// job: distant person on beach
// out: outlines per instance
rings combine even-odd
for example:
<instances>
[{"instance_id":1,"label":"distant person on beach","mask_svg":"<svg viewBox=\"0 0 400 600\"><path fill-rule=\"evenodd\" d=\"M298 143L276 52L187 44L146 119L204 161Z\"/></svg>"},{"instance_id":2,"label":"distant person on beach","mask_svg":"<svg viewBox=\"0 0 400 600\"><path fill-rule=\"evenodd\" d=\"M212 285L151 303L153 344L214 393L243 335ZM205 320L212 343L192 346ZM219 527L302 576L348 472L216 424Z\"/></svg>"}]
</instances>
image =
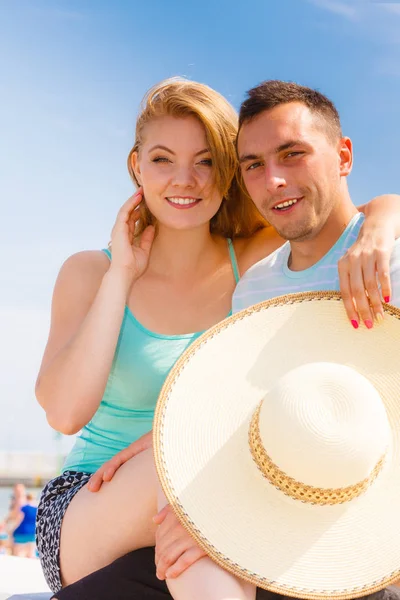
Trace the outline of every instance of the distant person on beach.
<instances>
[{"instance_id":1,"label":"distant person on beach","mask_svg":"<svg viewBox=\"0 0 400 600\"><path fill-rule=\"evenodd\" d=\"M5 523L8 530L13 530L16 526L20 519L20 511L22 506L26 504L27 500L27 494L25 485L21 483L16 483L13 487L13 491L11 496L10 501L9 511L5 519Z\"/></svg>"},{"instance_id":2,"label":"distant person on beach","mask_svg":"<svg viewBox=\"0 0 400 600\"><path fill-rule=\"evenodd\" d=\"M128 161L129 171L139 189L121 208L113 229L110 250L77 253L65 262L58 277L53 298L51 329L36 386L37 397L54 429L70 435L82 430L64 466L64 472L45 487L39 504L37 524L38 549L47 582L54 592L135 549L156 544L156 526L152 518L165 503L155 476L152 452L152 421L159 391L176 360L202 332L231 314L232 293L241 275L284 243L275 230L264 221L236 179L238 165L236 155L237 115L226 100L206 85L174 80L161 83L149 92L137 122L136 140ZM351 266L341 264L342 292L355 295L359 312L347 303L349 320L373 320L382 314L382 296L390 295L390 282L383 273L400 226L399 197L383 197L361 208L367 217L354 247L350 250ZM194 547L188 534L177 556L178 567L163 575L174 599L187 599L189 588L206 600L202 585L208 578L208 570L200 575L188 569L183 579L175 576L205 555ZM224 572L221 586L234 598L251 598L249 586ZM381 278L382 294L374 297L372 308L365 300L368 286L356 287L371 270ZM97 493L91 493L88 481L99 468L101 480L111 480ZM185 543L192 548L185 557Z\"/></svg>"},{"instance_id":3,"label":"distant person on beach","mask_svg":"<svg viewBox=\"0 0 400 600\"><path fill-rule=\"evenodd\" d=\"M18 510L26 501L27 494L25 485L22 483L16 483L13 487L13 492L11 496L10 503L10 512L16 509Z\"/></svg>"},{"instance_id":4,"label":"distant person on beach","mask_svg":"<svg viewBox=\"0 0 400 600\"><path fill-rule=\"evenodd\" d=\"M17 522L17 525L12 534L13 538L13 548L12 552L14 556L29 558L35 558L36 554L35 531L37 508L34 497L30 492L26 496L26 502L20 509Z\"/></svg>"}]
</instances>

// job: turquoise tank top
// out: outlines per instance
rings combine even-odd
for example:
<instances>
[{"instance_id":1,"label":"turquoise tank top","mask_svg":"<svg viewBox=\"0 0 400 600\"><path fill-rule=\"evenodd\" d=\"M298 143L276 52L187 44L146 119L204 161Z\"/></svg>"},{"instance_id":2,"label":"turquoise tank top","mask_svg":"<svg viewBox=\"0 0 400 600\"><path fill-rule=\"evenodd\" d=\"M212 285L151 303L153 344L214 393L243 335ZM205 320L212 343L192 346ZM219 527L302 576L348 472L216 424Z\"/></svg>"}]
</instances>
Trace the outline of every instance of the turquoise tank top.
<instances>
[{"instance_id":1,"label":"turquoise tank top","mask_svg":"<svg viewBox=\"0 0 400 600\"><path fill-rule=\"evenodd\" d=\"M64 464L63 470L69 470L93 473L107 460L152 429L152 425L156 402L167 375L177 360L190 344L204 332L198 332L180 335L163 335L152 332L139 323L126 305L113 361L105 392L98 409L92 419L77 436L75 443ZM232 241L228 238L228 245L233 272L237 283L239 279L239 271ZM103 250L111 258L109 250Z\"/></svg>"}]
</instances>

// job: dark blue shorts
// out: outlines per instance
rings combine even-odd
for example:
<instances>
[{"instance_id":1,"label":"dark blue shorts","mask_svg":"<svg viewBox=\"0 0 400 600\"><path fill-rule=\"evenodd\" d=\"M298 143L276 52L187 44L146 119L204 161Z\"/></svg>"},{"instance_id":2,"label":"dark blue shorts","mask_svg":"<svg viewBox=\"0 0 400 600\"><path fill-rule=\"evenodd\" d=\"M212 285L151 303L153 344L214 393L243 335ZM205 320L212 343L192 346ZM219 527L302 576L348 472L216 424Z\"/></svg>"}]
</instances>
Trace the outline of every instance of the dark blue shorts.
<instances>
[{"instance_id":1,"label":"dark blue shorts","mask_svg":"<svg viewBox=\"0 0 400 600\"><path fill-rule=\"evenodd\" d=\"M71 501L75 495L88 481L92 477L90 473L71 471L67 471L47 483L41 494L37 512L36 529L36 542L42 569L48 585L55 594L62 588L59 557L61 525L65 513Z\"/></svg>"}]
</instances>

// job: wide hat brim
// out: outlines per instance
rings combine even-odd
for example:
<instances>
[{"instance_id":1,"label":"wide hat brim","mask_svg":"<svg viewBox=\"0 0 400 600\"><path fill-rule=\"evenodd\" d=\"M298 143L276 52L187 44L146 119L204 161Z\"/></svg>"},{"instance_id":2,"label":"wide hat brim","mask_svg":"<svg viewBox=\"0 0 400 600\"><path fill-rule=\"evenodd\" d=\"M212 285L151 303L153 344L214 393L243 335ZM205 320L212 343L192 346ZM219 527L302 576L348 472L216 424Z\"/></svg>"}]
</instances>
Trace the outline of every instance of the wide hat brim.
<instances>
[{"instance_id":1,"label":"wide hat brim","mask_svg":"<svg viewBox=\"0 0 400 600\"><path fill-rule=\"evenodd\" d=\"M278 298L258 304L231 317L209 330L182 355L167 378L158 401L154 424L154 442L157 471L166 496L183 525L214 561L235 575L265 589L285 595L303 598L354 598L378 591L400 578L400 359L400 310L385 304L385 320L372 330L351 328L338 292L310 292ZM344 504L329 506L312 505L290 498L272 485L262 475L253 460L248 445L249 424L257 406L277 379L297 366L320 361L338 363L351 367L369 379L378 391L385 405L391 430L390 447L382 470L376 479L362 495Z\"/></svg>"}]
</instances>

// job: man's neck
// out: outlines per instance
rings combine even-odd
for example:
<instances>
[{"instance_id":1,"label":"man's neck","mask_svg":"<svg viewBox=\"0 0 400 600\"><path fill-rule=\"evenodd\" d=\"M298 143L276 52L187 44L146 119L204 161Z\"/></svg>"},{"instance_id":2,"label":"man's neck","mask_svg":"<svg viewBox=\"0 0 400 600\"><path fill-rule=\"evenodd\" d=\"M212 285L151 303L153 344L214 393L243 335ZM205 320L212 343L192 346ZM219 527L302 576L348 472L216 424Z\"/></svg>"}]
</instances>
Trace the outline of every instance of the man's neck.
<instances>
[{"instance_id":1,"label":"man's neck","mask_svg":"<svg viewBox=\"0 0 400 600\"><path fill-rule=\"evenodd\" d=\"M291 270L296 271L301 271L311 267L323 258L335 244L343 233L351 220L358 211L354 204L353 204L347 191L346 193L333 209L325 223L316 235L311 238L306 240L290 242L291 246L291 253L288 265Z\"/></svg>"}]
</instances>

